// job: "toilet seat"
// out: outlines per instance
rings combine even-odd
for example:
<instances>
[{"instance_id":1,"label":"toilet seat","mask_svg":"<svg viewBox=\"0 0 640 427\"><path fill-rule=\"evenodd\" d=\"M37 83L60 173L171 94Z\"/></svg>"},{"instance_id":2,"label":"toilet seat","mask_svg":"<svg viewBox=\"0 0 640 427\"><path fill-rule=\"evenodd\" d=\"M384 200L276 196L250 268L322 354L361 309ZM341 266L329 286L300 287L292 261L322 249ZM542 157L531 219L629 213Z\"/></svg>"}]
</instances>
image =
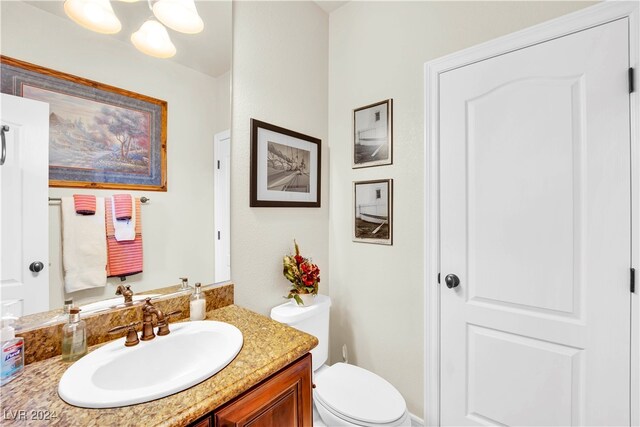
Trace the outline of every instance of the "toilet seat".
<instances>
[{"instance_id":1,"label":"toilet seat","mask_svg":"<svg viewBox=\"0 0 640 427\"><path fill-rule=\"evenodd\" d=\"M314 393L316 403L337 417L354 425L365 426L391 426L401 424L407 415L406 403L400 393L387 381L375 374L359 367L342 363L338 363L322 371L314 380L316 386Z\"/></svg>"}]
</instances>

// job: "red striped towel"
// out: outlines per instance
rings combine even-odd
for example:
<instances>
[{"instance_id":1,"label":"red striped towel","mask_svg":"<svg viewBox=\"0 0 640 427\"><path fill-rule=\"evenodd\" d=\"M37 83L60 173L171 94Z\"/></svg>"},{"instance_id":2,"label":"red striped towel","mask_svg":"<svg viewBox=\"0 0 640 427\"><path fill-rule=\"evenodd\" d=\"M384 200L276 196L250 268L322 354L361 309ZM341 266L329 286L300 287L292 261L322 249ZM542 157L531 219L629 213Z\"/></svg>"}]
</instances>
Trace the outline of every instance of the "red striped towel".
<instances>
[{"instance_id":1,"label":"red striped towel","mask_svg":"<svg viewBox=\"0 0 640 427\"><path fill-rule=\"evenodd\" d=\"M115 214L117 220L127 220L131 219L132 215L132 200L131 195L127 194L117 194L113 195Z\"/></svg>"},{"instance_id":2,"label":"red striped towel","mask_svg":"<svg viewBox=\"0 0 640 427\"><path fill-rule=\"evenodd\" d=\"M74 207L77 214L86 215L95 215L96 211L96 197L92 195L85 195L73 194L74 203Z\"/></svg>"},{"instance_id":3,"label":"red striped towel","mask_svg":"<svg viewBox=\"0 0 640 427\"><path fill-rule=\"evenodd\" d=\"M142 272L143 261L142 238L138 235L135 240L118 242L114 237L107 237L107 244L108 260L107 267L107 277L122 277L137 274Z\"/></svg>"},{"instance_id":4,"label":"red striped towel","mask_svg":"<svg viewBox=\"0 0 640 427\"><path fill-rule=\"evenodd\" d=\"M113 217L110 197L105 199L106 230L107 244L107 277L121 277L136 274L143 271L143 255L140 200L135 198L136 220L135 229L136 235L135 240L127 241L117 241L115 238L115 231L113 223Z\"/></svg>"}]
</instances>

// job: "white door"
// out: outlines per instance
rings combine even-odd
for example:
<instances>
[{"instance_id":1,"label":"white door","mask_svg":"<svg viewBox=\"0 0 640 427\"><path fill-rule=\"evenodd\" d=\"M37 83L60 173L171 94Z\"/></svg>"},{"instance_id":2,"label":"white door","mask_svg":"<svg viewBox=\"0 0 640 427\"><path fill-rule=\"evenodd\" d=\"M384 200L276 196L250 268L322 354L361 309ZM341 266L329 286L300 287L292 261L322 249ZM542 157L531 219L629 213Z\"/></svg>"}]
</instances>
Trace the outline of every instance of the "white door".
<instances>
[{"instance_id":1,"label":"white door","mask_svg":"<svg viewBox=\"0 0 640 427\"><path fill-rule=\"evenodd\" d=\"M628 19L622 19L442 73L440 83L441 323L441 425L630 425L630 121L628 84L629 50ZM457 275L460 285L450 289L444 284L447 275Z\"/></svg>"},{"instance_id":2,"label":"white door","mask_svg":"<svg viewBox=\"0 0 640 427\"><path fill-rule=\"evenodd\" d=\"M229 281L231 279L230 272L230 132L226 131L220 133L215 136L214 145L214 163L216 168L214 175L214 208L215 252L215 261L214 282L217 283Z\"/></svg>"},{"instance_id":3,"label":"white door","mask_svg":"<svg viewBox=\"0 0 640 427\"><path fill-rule=\"evenodd\" d=\"M6 159L0 170L0 299L4 301L16 299L23 299L23 315L49 310L48 201L48 154L49 132L49 105L45 103L0 93L0 117L2 126L8 126L9 130L4 132Z\"/></svg>"}]
</instances>

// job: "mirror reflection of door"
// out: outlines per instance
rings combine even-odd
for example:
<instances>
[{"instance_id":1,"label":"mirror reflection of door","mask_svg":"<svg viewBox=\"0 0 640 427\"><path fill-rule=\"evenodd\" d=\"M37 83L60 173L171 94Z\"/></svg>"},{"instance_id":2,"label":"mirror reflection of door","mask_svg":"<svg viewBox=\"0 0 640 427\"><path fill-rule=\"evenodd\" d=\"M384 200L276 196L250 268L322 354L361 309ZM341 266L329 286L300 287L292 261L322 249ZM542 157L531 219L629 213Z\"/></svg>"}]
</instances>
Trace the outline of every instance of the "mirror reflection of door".
<instances>
[{"instance_id":1,"label":"mirror reflection of door","mask_svg":"<svg viewBox=\"0 0 640 427\"><path fill-rule=\"evenodd\" d=\"M49 263L47 195L48 187L49 105L45 103L0 93L1 99L1 125L5 126L2 137L4 163L0 167L0 300L5 301L19 299L23 301L23 314L31 314L49 309Z\"/></svg>"},{"instance_id":2,"label":"mirror reflection of door","mask_svg":"<svg viewBox=\"0 0 640 427\"><path fill-rule=\"evenodd\" d=\"M214 140L214 165L215 169L214 178L214 208L215 212L214 217L215 247L214 254L215 258L214 283L228 282L231 278L230 265L230 162L230 132L229 130L216 134Z\"/></svg>"}]
</instances>

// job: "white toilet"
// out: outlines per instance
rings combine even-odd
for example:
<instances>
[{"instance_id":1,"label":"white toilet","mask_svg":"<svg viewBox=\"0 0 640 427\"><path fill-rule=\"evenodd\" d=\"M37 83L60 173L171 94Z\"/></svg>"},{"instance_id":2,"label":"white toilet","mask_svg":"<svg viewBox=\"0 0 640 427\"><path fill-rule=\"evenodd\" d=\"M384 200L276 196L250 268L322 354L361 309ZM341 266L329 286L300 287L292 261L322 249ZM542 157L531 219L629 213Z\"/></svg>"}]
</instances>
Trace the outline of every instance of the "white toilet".
<instances>
[{"instance_id":1,"label":"white toilet","mask_svg":"<svg viewBox=\"0 0 640 427\"><path fill-rule=\"evenodd\" d=\"M328 343L330 298L323 295L317 295L314 304L308 307L299 307L292 302L288 302L273 308L271 312L271 318L317 337L319 342L318 346L311 351L314 375L314 405L323 422L328 426L372 426L379 427L386 426L393 427L400 426L407 427L411 426L411 420L403 397L390 383L373 373L353 365L342 363L337 363L331 366L324 365L328 357Z\"/></svg>"}]
</instances>

